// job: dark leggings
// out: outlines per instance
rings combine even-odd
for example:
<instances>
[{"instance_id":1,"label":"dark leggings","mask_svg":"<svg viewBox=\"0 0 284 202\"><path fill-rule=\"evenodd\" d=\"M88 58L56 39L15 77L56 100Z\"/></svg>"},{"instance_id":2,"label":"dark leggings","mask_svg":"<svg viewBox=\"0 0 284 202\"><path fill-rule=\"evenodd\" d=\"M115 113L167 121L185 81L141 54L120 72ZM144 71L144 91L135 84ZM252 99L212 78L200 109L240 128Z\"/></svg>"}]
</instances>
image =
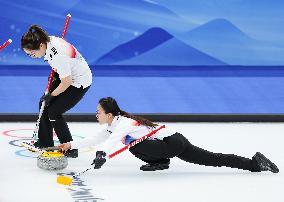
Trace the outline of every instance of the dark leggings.
<instances>
[{"instance_id":1,"label":"dark leggings","mask_svg":"<svg viewBox=\"0 0 284 202\"><path fill-rule=\"evenodd\" d=\"M83 97L87 91L88 91L89 87L83 89L83 87L79 88L73 87L75 86L70 86L62 93L54 98L50 104L45 108L40 121L39 127L39 131L38 135L40 144L43 147L49 147L54 145L53 138L53 128L60 142L61 143L65 143L73 140L67 124L62 114L69 110L77 104ZM41 102L39 104L41 107Z\"/></svg>"},{"instance_id":2,"label":"dark leggings","mask_svg":"<svg viewBox=\"0 0 284 202\"><path fill-rule=\"evenodd\" d=\"M162 140L146 140L130 148L130 152L138 158L147 163L159 163L168 162L170 158L177 157L185 161L192 163L201 165L219 167L223 166L240 169L247 170L254 172L258 172L259 170L257 164L254 160L242 157L232 154L213 153L195 146L190 143L181 133L176 133L168 137L166 137Z\"/></svg>"}]
</instances>

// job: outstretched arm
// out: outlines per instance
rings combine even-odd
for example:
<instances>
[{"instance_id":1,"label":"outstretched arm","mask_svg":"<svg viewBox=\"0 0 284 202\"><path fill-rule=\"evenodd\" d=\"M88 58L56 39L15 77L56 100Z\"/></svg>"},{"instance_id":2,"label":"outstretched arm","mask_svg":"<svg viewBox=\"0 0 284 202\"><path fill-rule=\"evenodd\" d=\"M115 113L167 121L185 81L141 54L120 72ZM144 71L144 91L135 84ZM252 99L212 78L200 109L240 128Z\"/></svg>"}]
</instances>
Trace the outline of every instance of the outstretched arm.
<instances>
[{"instance_id":1,"label":"outstretched arm","mask_svg":"<svg viewBox=\"0 0 284 202\"><path fill-rule=\"evenodd\" d=\"M96 145L100 144L105 141L108 137L105 130L104 130L92 137L85 138L82 140L73 141L61 144L59 146L62 152L64 152L70 149L78 149L92 146L96 146Z\"/></svg>"}]
</instances>

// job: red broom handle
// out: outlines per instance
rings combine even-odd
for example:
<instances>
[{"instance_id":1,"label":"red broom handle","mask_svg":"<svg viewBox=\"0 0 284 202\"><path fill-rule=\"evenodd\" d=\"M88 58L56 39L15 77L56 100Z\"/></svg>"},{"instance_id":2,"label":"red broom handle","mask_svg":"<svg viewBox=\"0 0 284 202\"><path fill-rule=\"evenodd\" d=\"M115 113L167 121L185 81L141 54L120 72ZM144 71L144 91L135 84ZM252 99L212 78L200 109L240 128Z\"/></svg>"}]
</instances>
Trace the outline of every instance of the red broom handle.
<instances>
[{"instance_id":1,"label":"red broom handle","mask_svg":"<svg viewBox=\"0 0 284 202\"><path fill-rule=\"evenodd\" d=\"M0 50L4 49L5 48L10 44L12 43L12 40L10 39L8 40L0 46Z\"/></svg>"},{"instance_id":2,"label":"red broom handle","mask_svg":"<svg viewBox=\"0 0 284 202\"><path fill-rule=\"evenodd\" d=\"M160 129L165 128L165 125L163 125L158 128L152 131L146 135L145 135L138 139L132 142L124 147L109 155L108 154L108 158L111 158L124 151L132 147L141 142L150 137L159 131Z\"/></svg>"}]
</instances>

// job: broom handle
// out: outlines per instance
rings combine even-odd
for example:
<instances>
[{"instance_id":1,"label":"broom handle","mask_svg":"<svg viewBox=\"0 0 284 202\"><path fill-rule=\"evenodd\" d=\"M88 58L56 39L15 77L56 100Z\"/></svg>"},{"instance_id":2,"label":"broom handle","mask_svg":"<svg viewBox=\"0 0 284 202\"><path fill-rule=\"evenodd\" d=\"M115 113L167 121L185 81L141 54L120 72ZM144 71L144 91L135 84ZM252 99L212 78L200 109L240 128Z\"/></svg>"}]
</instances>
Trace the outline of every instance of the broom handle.
<instances>
[{"instance_id":1,"label":"broom handle","mask_svg":"<svg viewBox=\"0 0 284 202\"><path fill-rule=\"evenodd\" d=\"M9 38L6 42L1 45L0 46L0 50L4 49L5 48L10 44L12 43L12 40L10 39Z\"/></svg>"}]
</instances>

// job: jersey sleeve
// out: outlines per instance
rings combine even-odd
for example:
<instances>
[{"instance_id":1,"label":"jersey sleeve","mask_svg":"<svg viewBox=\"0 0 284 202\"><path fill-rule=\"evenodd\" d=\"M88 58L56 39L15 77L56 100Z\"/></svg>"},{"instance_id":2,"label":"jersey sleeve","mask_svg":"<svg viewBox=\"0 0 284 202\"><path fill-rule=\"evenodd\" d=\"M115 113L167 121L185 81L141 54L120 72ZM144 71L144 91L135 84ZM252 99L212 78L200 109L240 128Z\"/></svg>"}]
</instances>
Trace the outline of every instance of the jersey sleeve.
<instances>
[{"instance_id":1,"label":"jersey sleeve","mask_svg":"<svg viewBox=\"0 0 284 202\"><path fill-rule=\"evenodd\" d=\"M85 147L96 146L102 143L107 139L108 135L106 131L104 130L100 132L94 136L86 138L82 139L84 140L77 141L73 141L69 142L71 143L71 148L74 149L84 148Z\"/></svg>"}]
</instances>

